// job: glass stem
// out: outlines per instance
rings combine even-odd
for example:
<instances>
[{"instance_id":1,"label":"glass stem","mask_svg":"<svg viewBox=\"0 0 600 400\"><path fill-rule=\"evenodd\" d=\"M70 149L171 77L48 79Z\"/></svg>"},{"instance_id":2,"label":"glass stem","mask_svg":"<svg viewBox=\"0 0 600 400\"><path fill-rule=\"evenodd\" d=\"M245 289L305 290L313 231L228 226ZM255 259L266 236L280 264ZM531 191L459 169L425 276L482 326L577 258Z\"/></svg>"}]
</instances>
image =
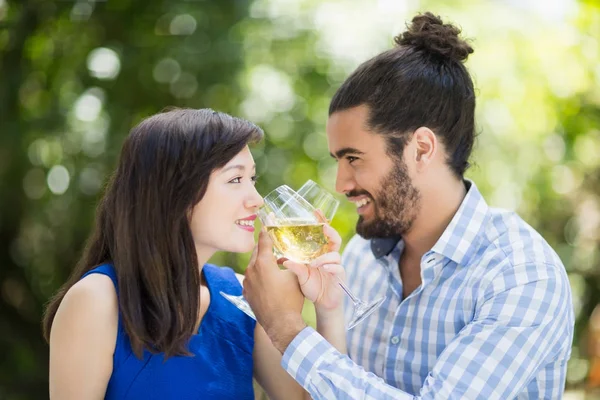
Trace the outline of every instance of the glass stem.
<instances>
[{"instance_id":1,"label":"glass stem","mask_svg":"<svg viewBox=\"0 0 600 400\"><path fill-rule=\"evenodd\" d=\"M345 292L355 305L356 305L362 302L361 301L355 297L352 293L342 281L338 276L338 282L343 291Z\"/></svg>"}]
</instances>

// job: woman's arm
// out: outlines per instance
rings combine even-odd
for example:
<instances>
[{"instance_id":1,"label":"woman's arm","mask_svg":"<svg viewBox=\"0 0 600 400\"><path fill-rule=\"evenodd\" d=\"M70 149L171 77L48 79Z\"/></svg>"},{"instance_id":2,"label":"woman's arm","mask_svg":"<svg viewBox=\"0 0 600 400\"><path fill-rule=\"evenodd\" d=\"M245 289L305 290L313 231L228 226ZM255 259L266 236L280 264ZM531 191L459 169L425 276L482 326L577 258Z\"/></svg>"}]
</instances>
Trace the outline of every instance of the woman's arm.
<instances>
[{"instance_id":1,"label":"woman's arm","mask_svg":"<svg viewBox=\"0 0 600 400\"><path fill-rule=\"evenodd\" d=\"M274 346L262 327L257 323L255 333L254 364L254 375L256 380L272 400L303 399L311 399L310 395L285 371L281 365L282 355Z\"/></svg>"},{"instance_id":2,"label":"woman's arm","mask_svg":"<svg viewBox=\"0 0 600 400\"><path fill-rule=\"evenodd\" d=\"M343 307L340 306L337 310L321 310L316 306L316 323L317 331L322 336L342 354L347 354L346 333Z\"/></svg>"},{"instance_id":3,"label":"woman's arm","mask_svg":"<svg viewBox=\"0 0 600 400\"><path fill-rule=\"evenodd\" d=\"M109 277L99 274L91 274L71 287L63 299L54 319L50 336L50 369L49 384L50 398L63 400L78 399L103 399L113 369L113 355L116 343L118 324L118 302L114 285Z\"/></svg>"},{"instance_id":4,"label":"woman's arm","mask_svg":"<svg viewBox=\"0 0 600 400\"><path fill-rule=\"evenodd\" d=\"M311 399L308 394L281 366L282 355L273 345L270 339L262 327L258 324L256 324L254 339L253 364L254 364L254 377L259 384L265 391L271 400L292 400ZM242 285L245 276L239 274L235 274Z\"/></svg>"}]
</instances>

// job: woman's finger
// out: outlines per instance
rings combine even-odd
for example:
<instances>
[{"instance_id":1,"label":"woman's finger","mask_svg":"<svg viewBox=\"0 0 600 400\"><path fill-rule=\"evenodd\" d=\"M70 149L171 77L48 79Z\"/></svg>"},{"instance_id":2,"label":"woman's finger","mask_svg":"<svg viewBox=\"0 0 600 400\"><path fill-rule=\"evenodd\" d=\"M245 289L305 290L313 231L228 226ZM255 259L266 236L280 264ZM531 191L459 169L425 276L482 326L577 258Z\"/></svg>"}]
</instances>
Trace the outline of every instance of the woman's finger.
<instances>
[{"instance_id":1,"label":"woman's finger","mask_svg":"<svg viewBox=\"0 0 600 400\"><path fill-rule=\"evenodd\" d=\"M306 265L287 260L288 261L283 262L283 266L287 269L291 271L297 276L300 286L302 286L308 282L310 276L310 272Z\"/></svg>"},{"instance_id":2,"label":"woman's finger","mask_svg":"<svg viewBox=\"0 0 600 400\"><path fill-rule=\"evenodd\" d=\"M342 240L342 239L338 232L328 224L325 224L323 228L323 232L326 237L328 238L329 246L329 250L332 251L337 252L341 248Z\"/></svg>"},{"instance_id":3,"label":"woman's finger","mask_svg":"<svg viewBox=\"0 0 600 400\"><path fill-rule=\"evenodd\" d=\"M345 277L345 271L342 265L338 264L323 264L322 269L328 273L337 277L343 280Z\"/></svg>"},{"instance_id":4,"label":"woman's finger","mask_svg":"<svg viewBox=\"0 0 600 400\"><path fill-rule=\"evenodd\" d=\"M328 221L324 214L322 210L318 209L316 209L314 213L317 218L319 222L327 224L328 222Z\"/></svg>"},{"instance_id":5,"label":"woman's finger","mask_svg":"<svg viewBox=\"0 0 600 400\"><path fill-rule=\"evenodd\" d=\"M315 268L316 268L325 264L340 264L341 262L341 257L339 253L337 252L329 252L314 259L309 265L310 267Z\"/></svg>"}]
</instances>

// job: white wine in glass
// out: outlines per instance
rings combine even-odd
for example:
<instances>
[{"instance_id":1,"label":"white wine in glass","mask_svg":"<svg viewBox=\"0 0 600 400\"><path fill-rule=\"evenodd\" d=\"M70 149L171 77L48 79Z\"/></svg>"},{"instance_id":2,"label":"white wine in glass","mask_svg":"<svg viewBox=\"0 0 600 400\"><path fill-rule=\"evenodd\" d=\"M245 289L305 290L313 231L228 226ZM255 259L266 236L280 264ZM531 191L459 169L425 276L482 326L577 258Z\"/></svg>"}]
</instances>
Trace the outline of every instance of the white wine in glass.
<instances>
[{"instance_id":1,"label":"white wine in glass","mask_svg":"<svg viewBox=\"0 0 600 400\"><path fill-rule=\"evenodd\" d=\"M276 225L265 225L266 229L274 243L274 245L280 255L290 260L300 263L309 263L316 258L328 252L328 240L323 231L324 223L320 223L313 221L295 221L285 220L286 224Z\"/></svg>"}]
</instances>

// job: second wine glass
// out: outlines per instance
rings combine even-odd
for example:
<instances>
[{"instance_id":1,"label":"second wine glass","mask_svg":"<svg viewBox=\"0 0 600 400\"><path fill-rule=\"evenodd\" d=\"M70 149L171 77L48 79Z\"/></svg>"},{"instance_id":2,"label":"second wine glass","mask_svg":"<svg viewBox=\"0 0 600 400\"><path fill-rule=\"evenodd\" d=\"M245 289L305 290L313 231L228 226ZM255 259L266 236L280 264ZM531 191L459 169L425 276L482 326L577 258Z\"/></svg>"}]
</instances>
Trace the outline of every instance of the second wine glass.
<instances>
[{"instance_id":1,"label":"second wine glass","mask_svg":"<svg viewBox=\"0 0 600 400\"><path fill-rule=\"evenodd\" d=\"M312 180L308 180L297 192L316 209L320 210L328 221L331 222L339 206L339 201L329 192ZM349 298L353 304L353 312L350 320L347 329L351 329L357 325L379 308L385 300L385 296L370 302L366 302L357 298L345 284L339 279L339 285Z\"/></svg>"},{"instance_id":2,"label":"second wine glass","mask_svg":"<svg viewBox=\"0 0 600 400\"><path fill-rule=\"evenodd\" d=\"M330 223L337 211L340 202L328 191L312 180L308 179L298 190L297 193L311 204L315 208L321 211L329 223Z\"/></svg>"}]
</instances>

